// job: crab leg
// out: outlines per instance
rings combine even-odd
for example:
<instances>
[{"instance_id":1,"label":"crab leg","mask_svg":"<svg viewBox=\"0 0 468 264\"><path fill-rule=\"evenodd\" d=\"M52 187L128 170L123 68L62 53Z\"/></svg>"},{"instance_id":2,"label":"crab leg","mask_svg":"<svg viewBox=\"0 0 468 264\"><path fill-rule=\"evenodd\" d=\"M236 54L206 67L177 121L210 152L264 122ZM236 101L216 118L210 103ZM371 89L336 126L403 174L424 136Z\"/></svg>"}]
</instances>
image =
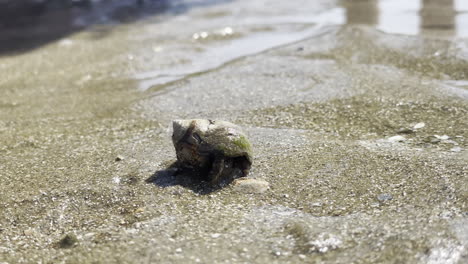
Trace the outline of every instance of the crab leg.
<instances>
[{"instance_id":1,"label":"crab leg","mask_svg":"<svg viewBox=\"0 0 468 264\"><path fill-rule=\"evenodd\" d=\"M216 183L215 184L219 182L220 175L222 174L224 167L225 161L223 157L215 157L214 161L213 162L212 167L210 171L208 176L212 183Z\"/></svg>"}]
</instances>

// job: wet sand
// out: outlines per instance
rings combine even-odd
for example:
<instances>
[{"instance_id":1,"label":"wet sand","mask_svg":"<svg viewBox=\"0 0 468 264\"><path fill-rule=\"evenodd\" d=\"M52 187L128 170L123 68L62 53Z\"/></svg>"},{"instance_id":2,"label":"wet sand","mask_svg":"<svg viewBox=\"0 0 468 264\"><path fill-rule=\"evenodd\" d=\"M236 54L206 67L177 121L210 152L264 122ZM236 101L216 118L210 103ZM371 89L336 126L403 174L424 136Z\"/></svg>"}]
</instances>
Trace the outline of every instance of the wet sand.
<instances>
[{"instance_id":1,"label":"wet sand","mask_svg":"<svg viewBox=\"0 0 468 264\"><path fill-rule=\"evenodd\" d=\"M452 17L438 16L435 24L427 22L433 8L429 0L422 14L409 5L390 10L387 1L364 1L359 4L301 1L295 5L279 1L219 1L212 5L197 6L185 1L160 13L127 23L109 23L95 24L21 52L3 53L0 59L0 263L364 263L467 263L468 228L468 40L460 28L467 27L462 10L451 1L443 4ZM254 147L254 162L250 177L269 181L270 189L264 193L246 194L230 186L214 192L204 192L204 184L163 174L152 184L146 181L176 160L168 128L171 120L179 118L210 118L231 121L244 127ZM386 14L398 12L421 22L410 32L398 32L401 25L396 22L385 24Z\"/></svg>"}]
</instances>

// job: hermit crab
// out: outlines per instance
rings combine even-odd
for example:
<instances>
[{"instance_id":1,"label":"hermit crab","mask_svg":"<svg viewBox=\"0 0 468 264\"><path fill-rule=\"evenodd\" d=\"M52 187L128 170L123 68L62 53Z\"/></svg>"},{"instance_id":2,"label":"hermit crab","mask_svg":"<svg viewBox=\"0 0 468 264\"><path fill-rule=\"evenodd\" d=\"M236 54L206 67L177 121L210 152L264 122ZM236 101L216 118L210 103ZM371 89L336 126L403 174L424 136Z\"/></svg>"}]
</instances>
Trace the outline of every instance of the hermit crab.
<instances>
[{"instance_id":1,"label":"hermit crab","mask_svg":"<svg viewBox=\"0 0 468 264\"><path fill-rule=\"evenodd\" d=\"M203 119L194 119L190 120L174 120L172 140L176 151L178 167L193 170L204 177L213 184L221 184L228 183L237 178L247 176L252 164L252 149L250 143L240 127L229 122Z\"/></svg>"}]
</instances>

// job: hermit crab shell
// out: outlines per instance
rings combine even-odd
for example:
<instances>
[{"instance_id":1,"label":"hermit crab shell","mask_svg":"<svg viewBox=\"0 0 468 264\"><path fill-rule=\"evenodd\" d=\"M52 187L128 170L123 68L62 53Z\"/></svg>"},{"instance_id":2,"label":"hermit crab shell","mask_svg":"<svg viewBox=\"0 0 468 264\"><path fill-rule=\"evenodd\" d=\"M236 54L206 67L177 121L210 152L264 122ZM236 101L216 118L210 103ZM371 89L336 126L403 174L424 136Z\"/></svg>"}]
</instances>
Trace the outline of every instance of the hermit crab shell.
<instances>
[{"instance_id":1,"label":"hermit crab shell","mask_svg":"<svg viewBox=\"0 0 468 264\"><path fill-rule=\"evenodd\" d=\"M236 168L237 167L243 171L244 176L246 176L252 163L252 149L250 143L240 127L229 122L203 119L194 119L190 120L173 120L173 134L172 139L175 147L178 160L180 164L187 167L202 168L214 167L215 160L227 161L222 166Z\"/></svg>"}]
</instances>

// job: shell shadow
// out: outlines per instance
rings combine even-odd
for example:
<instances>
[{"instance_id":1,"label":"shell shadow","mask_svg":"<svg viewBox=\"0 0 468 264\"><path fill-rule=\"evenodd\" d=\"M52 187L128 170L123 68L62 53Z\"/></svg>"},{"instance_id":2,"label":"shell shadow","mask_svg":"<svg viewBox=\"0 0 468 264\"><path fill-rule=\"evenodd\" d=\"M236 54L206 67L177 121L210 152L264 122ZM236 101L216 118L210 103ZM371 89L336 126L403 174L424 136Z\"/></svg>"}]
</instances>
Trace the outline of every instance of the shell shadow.
<instances>
[{"instance_id":1,"label":"shell shadow","mask_svg":"<svg viewBox=\"0 0 468 264\"><path fill-rule=\"evenodd\" d=\"M219 185L214 185L207 181L205 172L203 173L179 167L176 161L168 167L168 168L154 172L150 177L145 180L146 183L154 184L160 187L165 188L178 185L191 190L195 193L203 195L209 194L218 190L225 186L225 184Z\"/></svg>"}]
</instances>

